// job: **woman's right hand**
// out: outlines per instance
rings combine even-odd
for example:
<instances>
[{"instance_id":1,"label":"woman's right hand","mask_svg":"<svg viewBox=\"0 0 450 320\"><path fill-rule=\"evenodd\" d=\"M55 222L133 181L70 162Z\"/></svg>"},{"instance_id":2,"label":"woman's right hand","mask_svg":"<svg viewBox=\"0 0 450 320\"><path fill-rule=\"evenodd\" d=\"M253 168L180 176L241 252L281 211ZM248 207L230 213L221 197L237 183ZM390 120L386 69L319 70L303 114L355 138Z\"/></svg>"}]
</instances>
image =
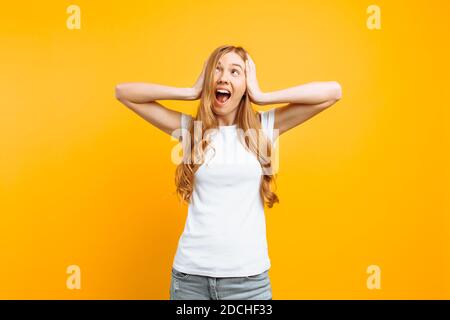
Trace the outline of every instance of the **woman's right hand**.
<instances>
[{"instance_id":1,"label":"woman's right hand","mask_svg":"<svg viewBox=\"0 0 450 320\"><path fill-rule=\"evenodd\" d=\"M205 77L205 73L207 62L205 60L202 71L196 82L193 87L194 97L195 100L200 98L201 96L202 91Z\"/></svg>"}]
</instances>

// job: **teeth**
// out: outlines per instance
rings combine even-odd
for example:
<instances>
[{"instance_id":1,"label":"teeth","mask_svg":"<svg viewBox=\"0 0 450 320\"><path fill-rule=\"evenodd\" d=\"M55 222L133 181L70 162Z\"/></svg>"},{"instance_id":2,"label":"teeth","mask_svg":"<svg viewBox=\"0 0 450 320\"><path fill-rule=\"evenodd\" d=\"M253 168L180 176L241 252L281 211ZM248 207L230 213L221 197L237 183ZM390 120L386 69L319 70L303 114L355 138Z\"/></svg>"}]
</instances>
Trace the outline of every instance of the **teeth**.
<instances>
[{"instance_id":1,"label":"teeth","mask_svg":"<svg viewBox=\"0 0 450 320\"><path fill-rule=\"evenodd\" d=\"M230 92L226 90L222 89L218 89L217 92L225 93L230 94Z\"/></svg>"}]
</instances>

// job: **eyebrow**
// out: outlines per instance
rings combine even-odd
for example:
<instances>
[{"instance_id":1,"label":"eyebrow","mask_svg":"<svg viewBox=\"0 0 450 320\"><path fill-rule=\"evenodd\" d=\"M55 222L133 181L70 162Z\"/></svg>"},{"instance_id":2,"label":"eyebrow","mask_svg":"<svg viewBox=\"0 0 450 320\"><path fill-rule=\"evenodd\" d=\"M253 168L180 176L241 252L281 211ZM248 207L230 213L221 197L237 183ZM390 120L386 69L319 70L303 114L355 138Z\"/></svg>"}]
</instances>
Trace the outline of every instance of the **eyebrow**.
<instances>
[{"instance_id":1,"label":"eyebrow","mask_svg":"<svg viewBox=\"0 0 450 320\"><path fill-rule=\"evenodd\" d=\"M239 67L242 69L242 66L238 64L231 64Z\"/></svg>"},{"instance_id":2,"label":"eyebrow","mask_svg":"<svg viewBox=\"0 0 450 320\"><path fill-rule=\"evenodd\" d=\"M243 70L242 66L239 64L234 63L231 65L237 66L241 68ZM219 62L218 64L221 65L223 65Z\"/></svg>"}]
</instances>

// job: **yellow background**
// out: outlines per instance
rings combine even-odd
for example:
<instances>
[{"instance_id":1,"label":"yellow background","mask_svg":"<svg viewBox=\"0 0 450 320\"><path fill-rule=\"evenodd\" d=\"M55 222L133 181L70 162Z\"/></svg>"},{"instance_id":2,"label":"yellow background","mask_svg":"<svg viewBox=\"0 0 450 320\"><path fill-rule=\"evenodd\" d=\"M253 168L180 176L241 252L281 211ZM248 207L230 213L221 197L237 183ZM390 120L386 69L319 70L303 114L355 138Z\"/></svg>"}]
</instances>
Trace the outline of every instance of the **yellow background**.
<instances>
[{"instance_id":1,"label":"yellow background","mask_svg":"<svg viewBox=\"0 0 450 320\"><path fill-rule=\"evenodd\" d=\"M1 137L0 180L0 299L168 299L172 261L185 221L187 207L178 203L174 193L174 166L169 155L176 143L114 99L114 88L117 83L140 81L187 87L193 85L207 56L219 45L232 44L246 47L256 63L259 84L263 91L276 90L312 81L338 81L343 87L342 101L280 137L280 170L277 185L281 203L266 212L273 299L450 299L449 138L449 1L336 1L185 1L42 1L24 4L16 1L3 3L0 11ZM66 286L66 267L75 264L81 267L81 290L70 290ZM366 8L372 4L380 5L382 30L368 30ZM81 30L69 30L66 25L68 5L77 3L81 10ZM366 285L368 265L381 267L381 290L369 290ZM193 114L199 101L161 101L170 108ZM264 110L278 105L255 107Z\"/></svg>"}]
</instances>

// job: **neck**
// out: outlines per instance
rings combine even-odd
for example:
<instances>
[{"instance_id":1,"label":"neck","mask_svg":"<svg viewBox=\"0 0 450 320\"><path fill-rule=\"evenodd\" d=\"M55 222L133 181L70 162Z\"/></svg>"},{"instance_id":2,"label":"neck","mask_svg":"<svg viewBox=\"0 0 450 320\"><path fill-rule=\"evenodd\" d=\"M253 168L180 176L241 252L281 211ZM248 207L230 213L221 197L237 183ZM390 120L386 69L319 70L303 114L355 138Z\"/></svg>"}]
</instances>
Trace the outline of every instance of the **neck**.
<instances>
[{"instance_id":1,"label":"neck","mask_svg":"<svg viewBox=\"0 0 450 320\"><path fill-rule=\"evenodd\" d=\"M235 124L235 122L237 110L234 110L234 111L226 115L216 115L219 127L220 126L230 126Z\"/></svg>"}]
</instances>

